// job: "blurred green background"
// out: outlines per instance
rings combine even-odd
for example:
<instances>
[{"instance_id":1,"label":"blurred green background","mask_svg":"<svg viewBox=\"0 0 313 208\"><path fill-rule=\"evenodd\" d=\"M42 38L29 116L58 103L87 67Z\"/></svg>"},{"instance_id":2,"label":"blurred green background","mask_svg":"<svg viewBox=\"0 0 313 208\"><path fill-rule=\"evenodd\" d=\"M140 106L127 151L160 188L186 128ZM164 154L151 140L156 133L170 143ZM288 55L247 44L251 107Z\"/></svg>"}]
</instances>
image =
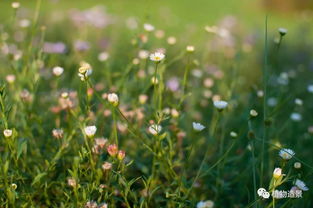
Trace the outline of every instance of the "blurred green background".
<instances>
[{"instance_id":1,"label":"blurred green background","mask_svg":"<svg viewBox=\"0 0 313 208\"><path fill-rule=\"evenodd\" d=\"M241 21L245 23L247 27L262 27L264 24L265 13L269 13L269 28L285 27L289 29L295 26L311 15L312 1L308 0L295 1L291 0L217 0L157 0L159 1L151 0L42 0L42 4L41 13L45 15L46 13L62 11L74 8L80 9L84 9L99 5L104 5L108 12L123 17L134 16L139 18L143 21L148 21L157 26L161 26L164 29L182 32L191 25L203 26L215 24L216 21L227 15L234 15ZM5 21L13 11L10 7L11 1L2 0L0 3L1 12L0 17L1 22ZM35 9L36 0L19 1L25 8Z\"/></svg>"}]
</instances>

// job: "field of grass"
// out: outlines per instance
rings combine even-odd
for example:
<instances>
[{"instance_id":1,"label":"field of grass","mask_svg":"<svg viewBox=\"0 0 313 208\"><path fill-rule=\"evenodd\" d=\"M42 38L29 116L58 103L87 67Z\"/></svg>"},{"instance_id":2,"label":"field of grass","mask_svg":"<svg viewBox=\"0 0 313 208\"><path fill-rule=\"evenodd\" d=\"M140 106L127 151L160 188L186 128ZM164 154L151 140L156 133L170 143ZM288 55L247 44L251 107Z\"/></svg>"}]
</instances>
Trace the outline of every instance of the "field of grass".
<instances>
[{"instance_id":1,"label":"field of grass","mask_svg":"<svg viewBox=\"0 0 313 208\"><path fill-rule=\"evenodd\" d=\"M0 1L0 207L23 207L150 208L183 208L187 207L206 208L284 208L309 208L313 206L312 180L313 166L312 150L313 140L313 69L312 14L311 10L282 12L264 9L261 1L241 0L161 0L157 1L145 0L90 0L86 1L62 0L34 0L17 2Z\"/></svg>"}]
</instances>

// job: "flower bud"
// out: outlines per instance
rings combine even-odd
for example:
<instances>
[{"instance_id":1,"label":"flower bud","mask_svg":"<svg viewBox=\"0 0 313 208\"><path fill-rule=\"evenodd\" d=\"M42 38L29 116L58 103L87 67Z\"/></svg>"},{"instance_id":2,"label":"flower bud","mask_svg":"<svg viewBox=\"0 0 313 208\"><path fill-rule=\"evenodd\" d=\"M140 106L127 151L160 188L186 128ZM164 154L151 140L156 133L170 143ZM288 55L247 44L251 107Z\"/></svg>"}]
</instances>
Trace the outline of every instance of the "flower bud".
<instances>
[{"instance_id":1,"label":"flower bud","mask_svg":"<svg viewBox=\"0 0 313 208\"><path fill-rule=\"evenodd\" d=\"M13 9L18 9L20 7L20 3L18 2L12 2L11 6L12 6Z\"/></svg>"},{"instance_id":2,"label":"flower bud","mask_svg":"<svg viewBox=\"0 0 313 208\"><path fill-rule=\"evenodd\" d=\"M86 136L90 138L94 136L97 130L96 126L88 126L86 127L85 127L84 131L86 135Z\"/></svg>"},{"instance_id":3,"label":"flower bud","mask_svg":"<svg viewBox=\"0 0 313 208\"><path fill-rule=\"evenodd\" d=\"M108 162L106 162L102 165L102 169L105 171L110 170L112 168L112 164Z\"/></svg>"},{"instance_id":4,"label":"flower bud","mask_svg":"<svg viewBox=\"0 0 313 208\"><path fill-rule=\"evenodd\" d=\"M108 154L113 157L117 155L118 151L118 149L117 145L113 144L112 144L108 146L107 149Z\"/></svg>"},{"instance_id":5,"label":"flower bud","mask_svg":"<svg viewBox=\"0 0 313 208\"><path fill-rule=\"evenodd\" d=\"M117 157L119 160L123 160L125 157L125 151L121 150L119 150L118 153Z\"/></svg>"},{"instance_id":6,"label":"flower bud","mask_svg":"<svg viewBox=\"0 0 313 208\"><path fill-rule=\"evenodd\" d=\"M300 169L302 165L301 164L300 162L295 162L294 164L294 168L299 169Z\"/></svg>"},{"instance_id":7,"label":"flower bud","mask_svg":"<svg viewBox=\"0 0 313 208\"><path fill-rule=\"evenodd\" d=\"M113 93L109 93L107 98L110 104L111 103L114 107L118 106L119 102L119 98L117 94Z\"/></svg>"},{"instance_id":8,"label":"flower bud","mask_svg":"<svg viewBox=\"0 0 313 208\"><path fill-rule=\"evenodd\" d=\"M13 130L9 129L5 129L3 132L3 133L6 138L10 138L13 134Z\"/></svg>"},{"instance_id":9,"label":"flower bud","mask_svg":"<svg viewBox=\"0 0 313 208\"><path fill-rule=\"evenodd\" d=\"M252 109L251 111L250 109L250 115L251 117L255 117L258 116L258 112L256 110Z\"/></svg>"},{"instance_id":10,"label":"flower bud","mask_svg":"<svg viewBox=\"0 0 313 208\"><path fill-rule=\"evenodd\" d=\"M190 53L194 52L195 48L194 46L187 46L186 49L186 51Z\"/></svg>"},{"instance_id":11,"label":"flower bud","mask_svg":"<svg viewBox=\"0 0 313 208\"><path fill-rule=\"evenodd\" d=\"M275 168L273 172L273 176L276 180L277 179L280 177L281 177L282 173L282 169L280 168Z\"/></svg>"}]
</instances>

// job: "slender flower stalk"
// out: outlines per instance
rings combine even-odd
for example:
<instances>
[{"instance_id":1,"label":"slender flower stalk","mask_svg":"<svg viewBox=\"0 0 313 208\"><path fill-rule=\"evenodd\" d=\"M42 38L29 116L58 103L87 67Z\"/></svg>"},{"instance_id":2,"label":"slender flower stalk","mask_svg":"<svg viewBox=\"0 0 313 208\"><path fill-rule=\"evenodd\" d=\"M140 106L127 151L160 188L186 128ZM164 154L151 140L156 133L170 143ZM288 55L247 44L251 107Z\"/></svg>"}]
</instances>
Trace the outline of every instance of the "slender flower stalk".
<instances>
[{"instance_id":1,"label":"slender flower stalk","mask_svg":"<svg viewBox=\"0 0 313 208\"><path fill-rule=\"evenodd\" d=\"M154 75L152 78L153 85L153 98L154 106L156 110L162 110L158 108L161 107L159 104L161 98L159 97L161 96L160 93L159 89L160 84L158 82L158 67L160 63L165 57L164 53L156 52L150 55L150 60L154 62L155 62L155 66Z\"/></svg>"},{"instance_id":2,"label":"slender flower stalk","mask_svg":"<svg viewBox=\"0 0 313 208\"><path fill-rule=\"evenodd\" d=\"M180 105L182 104L184 97L185 99L185 95L187 88L187 84L189 73L191 67L190 66L191 61L191 57L193 50L189 49L189 52L187 47L187 63L185 69L183 81L182 85L183 89L182 97L181 98Z\"/></svg>"},{"instance_id":3,"label":"slender flower stalk","mask_svg":"<svg viewBox=\"0 0 313 208\"><path fill-rule=\"evenodd\" d=\"M117 125L116 110L114 106L111 110L112 111L113 119L113 137L115 141L115 142L118 146L118 140Z\"/></svg>"},{"instance_id":4,"label":"slender flower stalk","mask_svg":"<svg viewBox=\"0 0 313 208\"><path fill-rule=\"evenodd\" d=\"M265 39L264 46L265 50L264 55L263 77L263 94L264 92L263 99L263 139L261 152L262 162L261 160L260 177L260 186L263 186L263 183L264 169L266 170L268 166L267 165L267 152L265 149L265 145L267 141L268 133L268 126L266 125L267 121L268 111L267 107L268 91L267 83L268 77L268 68L267 70L268 64L268 46L267 42L268 34L267 36L268 24L268 17L266 14L265 23Z\"/></svg>"},{"instance_id":5,"label":"slender flower stalk","mask_svg":"<svg viewBox=\"0 0 313 208\"><path fill-rule=\"evenodd\" d=\"M248 136L250 136L251 141L250 143L251 147L252 159L252 165L253 183L254 201L257 201L257 193L256 176L256 166L255 149L255 145L254 136L253 138L254 133L252 125L252 120L253 118L250 112L250 117L248 121L248 127L249 131ZM256 202L254 205L255 208L258 208L258 204Z\"/></svg>"},{"instance_id":6,"label":"slender flower stalk","mask_svg":"<svg viewBox=\"0 0 313 208\"><path fill-rule=\"evenodd\" d=\"M158 78L158 68L159 62L156 62L155 65L155 69L153 79L153 100L155 109L158 109L158 102L159 98L158 91L159 93L158 89L159 85L157 82Z\"/></svg>"}]
</instances>

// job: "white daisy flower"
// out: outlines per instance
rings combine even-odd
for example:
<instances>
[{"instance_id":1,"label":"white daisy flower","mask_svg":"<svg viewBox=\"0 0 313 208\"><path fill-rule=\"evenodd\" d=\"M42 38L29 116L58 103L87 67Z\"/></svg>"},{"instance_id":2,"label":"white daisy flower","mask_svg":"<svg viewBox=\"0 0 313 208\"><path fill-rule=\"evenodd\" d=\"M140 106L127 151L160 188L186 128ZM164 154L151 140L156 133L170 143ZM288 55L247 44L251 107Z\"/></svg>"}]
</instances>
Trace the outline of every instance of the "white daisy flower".
<instances>
[{"instance_id":1,"label":"white daisy flower","mask_svg":"<svg viewBox=\"0 0 313 208\"><path fill-rule=\"evenodd\" d=\"M19 22L19 26L23 28L25 28L29 27L31 23L30 20L26 19L21 19Z\"/></svg>"},{"instance_id":2,"label":"white daisy flower","mask_svg":"<svg viewBox=\"0 0 313 208\"><path fill-rule=\"evenodd\" d=\"M307 90L309 91L307 92L313 93L313 85L308 85Z\"/></svg>"},{"instance_id":3,"label":"white daisy flower","mask_svg":"<svg viewBox=\"0 0 313 208\"><path fill-rule=\"evenodd\" d=\"M97 130L97 127L95 126L88 126L84 128L84 131L88 138L89 137L93 137L95 134Z\"/></svg>"},{"instance_id":4,"label":"white daisy flower","mask_svg":"<svg viewBox=\"0 0 313 208\"><path fill-rule=\"evenodd\" d=\"M196 47L189 45L191 46L187 46L186 49L187 52L194 52L195 48Z\"/></svg>"},{"instance_id":5,"label":"white daisy flower","mask_svg":"<svg viewBox=\"0 0 313 208\"><path fill-rule=\"evenodd\" d=\"M213 101L215 102L213 103L216 108L221 111L222 110L224 109L228 106L228 102L221 100L217 101Z\"/></svg>"},{"instance_id":6,"label":"white daisy flower","mask_svg":"<svg viewBox=\"0 0 313 208\"><path fill-rule=\"evenodd\" d=\"M12 8L17 9L20 7L20 3L18 2L12 2L12 5L11 3Z\"/></svg>"},{"instance_id":7,"label":"white daisy flower","mask_svg":"<svg viewBox=\"0 0 313 208\"><path fill-rule=\"evenodd\" d=\"M231 137L236 138L238 135L236 132L232 131L231 130L230 135Z\"/></svg>"},{"instance_id":8,"label":"white daisy flower","mask_svg":"<svg viewBox=\"0 0 313 208\"><path fill-rule=\"evenodd\" d=\"M118 95L114 93L109 93L107 98L110 103L114 106L117 106L119 103L119 99Z\"/></svg>"},{"instance_id":9,"label":"white daisy flower","mask_svg":"<svg viewBox=\"0 0 313 208\"><path fill-rule=\"evenodd\" d=\"M250 109L250 116L254 117L258 116L258 112L256 110L252 109L251 111Z\"/></svg>"},{"instance_id":10,"label":"white daisy flower","mask_svg":"<svg viewBox=\"0 0 313 208\"><path fill-rule=\"evenodd\" d=\"M301 106L303 105L303 101L301 99L297 98L295 100L295 104Z\"/></svg>"},{"instance_id":11,"label":"white daisy flower","mask_svg":"<svg viewBox=\"0 0 313 208\"><path fill-rule=\"evenodd\" d=\"M267 104L271 107L272 107L276 106L278 101L277 100L276 98L272 97L267 100Z\"/></svg>"},{"instance_id":12,"label":"white daisy flower","mask_svg":"<svg viewBox=\"0 0 313 208\"><path fill-rule=\"evenodd\" d=\"M155 53L150 54L150 60L155 62L159 62L163 60L165 57L165 55L164 54L159 52L155 52Z\"/></svg>"},{"instance_id":13,"label":"white daisy flower","mask_svg":"<svg viewBox=\"0 0 313 208\"><path fill-rule=\"evenodd\" d=\"M147 32L151 32L155 30L155 27L152 25L148 23L146 23L144 24L144 28Z\"/></svg>"},{"instance_id":14,"label":"white daisy flower","mask_svg":"<svg viewBox=\"0 0 313 208\"><path fill-rule=\"evenodd\" d=\"M279 28L278 31L282 37L283 36L286 35L288 31L286 28Z\"/></svg>"},{"instance_id":15,"label":"white daisy flower","mask_svg":"<svg viewBox=\"0 0 313 208\"><path fill-rule=\"evenodd\" d=\"M257 96L261 98L262 97L264 96L264 92L262 90L258 90L257 92Z\"/></svg>"},{"instance_id":16,"label":"white daisy flower","mask_svg":"<svg viewBox=\"0 0 313 208\"><path fill-rule=\"evenodd\" d=\"M308 191L309 189L304 182L298 179L296 179L295 184L297 187L303 191Z\"/></svg>"},{"instance_id":17,"label":"white daisy flower","mask_svg":"<svg viewBox=\"0 0 313 208\"><path fill-rule=\"evenodd\" d=\"M161 132L162 128L162 126L156 124L152 124L149 128L150 129L148 129L151 134L153 135L157 135Z\"/></svg>"},{"instance_id":18,"label":"white daisy flower","mask_svg":"<svg viewBox=\"0 0 313 208\"><path fill-rule=\"evenodd\" d=\"M57 76L61 76L63 74L64 70L62 67L58 66L54 67L52 70L54 75Z\"/></svg>"},{"instance_id":19,"label":"white daisy flower","mask_svg":"<svg viewBox=\"0 0 313 208\"><path fill-rule=\"evenodd\" d=\"M170 45L172 45L176 44L177 40L175 37L171 36L167 38L167 43Z\"/></svg>"},{"instance_id":20,"label":"white daisy flower","mask_svg":"<svg viewBox=\"0 0 313 208\"><path fill-rule=\"evenodd\" d=\"M205 26L205 30L209 33L213 33L217 34L219 30L220 29L216 26Z\"/></svg>"},{"instance_id":21,"label":"white daisy flower","mask_svg":"<svg viewBox=\"0 0 313 208\"><path fill-rule=\"evenodd\" d=\"M291 120L296 121L301 121L302 119L302 115L298 113L296 113L295 112L290 115Z\"/></svg>"},{"instance_id":22,"label":"white daisy flower","mask_svg":"<svg viewBox=\"0 0 313 208\"><path fill-rule=\"evenodd\" d=\"M109 53L107 52L101 52L100 54L99 52L98 59L99 61L104 62L107 60L108 60L109 56Z\"/></svg>"},{"instance_id":23,"label":"white daisy flower","mask_svg":"<svg viewBox=\"0 0 313 208\"><path fill-rule=\"evenodd\" d=\"M201 131L206 128L204 127L206 126L204 126L200 123L193 122L192 125L193 125L193 129L196 131Z\"/></svg>"},{"instance_id":24,"label":"white daisy flower","mask_svg":"<svg viewBox=\"0 0 313 208\"><path fill-rule=\"evenodd\" d=\"M201 201L197 203L197 208L213 208L214 206L214 202L212 200L209 200L205 201Z\"/></svg>"},{"instance_id":25,"label":"white daisy flower","mask_svg":"<svg viewBox=\"0 0 313 208\"><path fill-rule=\"evenodd\" d=\"M138 54L138 57L141 59L147 59L149 56L149 52L146 50L140 50Z\"/></svg>"},{"instance_id":26,"label":"white daisy flower","mask_svg":"<svg viewBox=\"0 0 313 208\"><path fill-rule=\"evenodd\" d=\"M3 135L7 138L11 137L13 134L13 130L9 129L5 129L3 132Z\"/></svg>"},{"instance_id":27,"label":"white daisy flower","mask_svg":"<svg viewBox=\"0 0 313 208\"><path fill-rule=\"evenodd\" d=\"M16 79L15 75L11 74L10 74L6 76L6 81L10 84L14 83Z\"/></svg>"},{"instance_id":28,"label":"white daisy flower","mask_svg":"<svg viewBox=\"0 0 313 208\"><path fill-rule=\"evenodd\" d=\"M289 149L281 149L279 152L279 156L283 158L285 160L290 160L295 154L295 152L293 150Z\"/></svg>"}]
</instances>

